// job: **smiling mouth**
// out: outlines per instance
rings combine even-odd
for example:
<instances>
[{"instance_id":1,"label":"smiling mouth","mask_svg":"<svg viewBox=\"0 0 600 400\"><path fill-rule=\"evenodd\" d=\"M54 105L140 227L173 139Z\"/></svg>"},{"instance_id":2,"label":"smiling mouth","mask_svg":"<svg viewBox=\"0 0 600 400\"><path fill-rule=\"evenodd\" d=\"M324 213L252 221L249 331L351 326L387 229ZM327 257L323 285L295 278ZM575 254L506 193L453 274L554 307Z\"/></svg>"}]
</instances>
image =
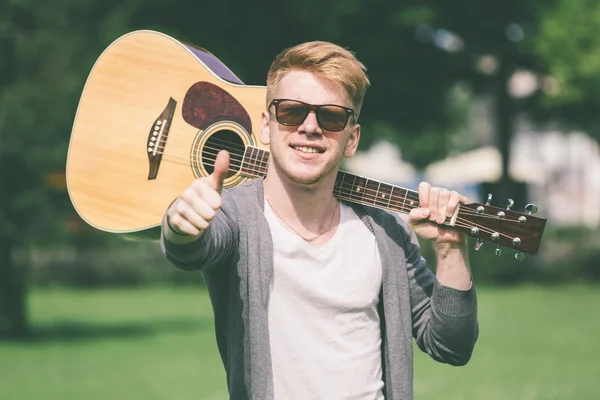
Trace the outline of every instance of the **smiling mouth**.
<instances>
[{"instance_id":1,"label":"smiling mouth","mask_svg":"<svg viewBox=\"0 0 600 400\"><path fill-rule=\"evenodd\" d=\"M302 146L297 146L291 145L290 147L298 151L300 151L306 153L322 153L325 151L323 150L312 147Z\"/></svg>"}]
</instances>

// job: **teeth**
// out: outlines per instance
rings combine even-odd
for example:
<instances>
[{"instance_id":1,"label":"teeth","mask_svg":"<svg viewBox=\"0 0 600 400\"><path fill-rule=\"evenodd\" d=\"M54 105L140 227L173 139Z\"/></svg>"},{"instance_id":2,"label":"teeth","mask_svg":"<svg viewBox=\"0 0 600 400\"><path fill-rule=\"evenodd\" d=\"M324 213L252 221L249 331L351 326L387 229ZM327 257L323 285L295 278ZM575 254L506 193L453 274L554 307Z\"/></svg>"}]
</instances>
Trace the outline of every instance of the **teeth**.
<instances>
[{"instance_id":1,"label":"teeth","mask_svg":"<svg viewBox=\"0 0 600 400\"><path fill-rule=\"evenodd\" d=\"M317 149L309 147L303 146L295 146L294 148L297 150L308 153L318 153L319 151Z\"/></svg>"}]
</instances>

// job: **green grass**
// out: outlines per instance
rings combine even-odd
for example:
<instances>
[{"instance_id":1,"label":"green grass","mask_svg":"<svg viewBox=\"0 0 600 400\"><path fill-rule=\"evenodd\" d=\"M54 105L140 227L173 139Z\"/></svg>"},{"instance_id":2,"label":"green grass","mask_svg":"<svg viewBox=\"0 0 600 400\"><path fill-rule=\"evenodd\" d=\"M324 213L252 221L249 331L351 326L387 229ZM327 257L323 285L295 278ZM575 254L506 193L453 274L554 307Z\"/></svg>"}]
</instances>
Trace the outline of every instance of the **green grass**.
<instances>
[{"instance_id":1,"label":"green grass","mask_svg":"<svg viewBox=\"0 0 600 400\"><path fill-rule=\"evenodd\" d=\"M146 288L90 291L65 290L35 290L30 295L31 318L35 331L34 339L24 342L0 342L0 400L56 399L200 399L215 400L227 398L223 370L215 345L210 304L205 291L189 288ZM597 339L600 328L600 290L595 287L578 286L565 288L526 287L513 289L479 288L480 338L471 361L466 367L455 368L434 362L417 350L415 364L415 392L417 400L502 399L542 400L559 399L600 399L600 343Z\"/></svg>"}]
</instances>

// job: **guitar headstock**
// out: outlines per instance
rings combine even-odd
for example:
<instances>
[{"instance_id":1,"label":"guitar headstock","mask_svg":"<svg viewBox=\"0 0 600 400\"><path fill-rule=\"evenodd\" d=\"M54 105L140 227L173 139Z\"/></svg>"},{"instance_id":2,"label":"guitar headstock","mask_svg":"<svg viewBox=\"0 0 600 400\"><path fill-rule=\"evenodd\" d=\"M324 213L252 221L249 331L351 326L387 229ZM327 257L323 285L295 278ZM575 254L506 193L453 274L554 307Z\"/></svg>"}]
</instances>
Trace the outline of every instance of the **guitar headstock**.
<instances>
[{"instance_id":1,"label":"guitar headstock","mask_svg":"<svg viewBox=\"0 0 600 400\"><path fill-rule=\"evenodd\" d=\"M513 210L514 203L513 199L508 199L506 208L495 207L490 205L492 196L488 194L488 200L485 204L473 203L461 205L454 226L471 237L476 238L475 250L479 250L485 241L497 244L496 255L500 255L502 247L510 248L516 251L515 258L521 261L524 257L525 253L536 254L539 248L544 228L547 219L534 216L538 208L533 204L528 204L522 212Z\"/></svg>"}]
</instances>

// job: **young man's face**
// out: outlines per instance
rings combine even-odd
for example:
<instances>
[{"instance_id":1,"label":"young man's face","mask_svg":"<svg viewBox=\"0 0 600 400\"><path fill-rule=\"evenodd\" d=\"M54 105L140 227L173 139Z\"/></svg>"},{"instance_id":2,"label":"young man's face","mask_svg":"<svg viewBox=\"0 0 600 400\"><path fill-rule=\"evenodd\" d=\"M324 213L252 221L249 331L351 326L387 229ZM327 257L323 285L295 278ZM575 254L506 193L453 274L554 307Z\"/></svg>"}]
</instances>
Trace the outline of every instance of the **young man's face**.
<instances>
[{"instance_id":1,"label":"young man's face","mask_svg":"<svg viewBox=\"0 0 600 400\"><path fill-rule=\"evenodd\" d=\"M360 126L353 123L353 116L349 117L344 130L337 132L329 131L319 126L315 112L311 111L299 125L289 127L277 122L275 105L272 106L262 115L261 138L264 144L269 144L274 170L280 177L299 184L310 185L319 183L329 178L334 180L342 157L352 157L356 150L360 136ZM335 82L319 78L307 71L293 70L285 75L274 92L274 99L288 99L297 100L314 105L331 104L353 109L352 104L344 88ZM327 113L322 113L325 120Z\"/></svg>"}]
</instances>

